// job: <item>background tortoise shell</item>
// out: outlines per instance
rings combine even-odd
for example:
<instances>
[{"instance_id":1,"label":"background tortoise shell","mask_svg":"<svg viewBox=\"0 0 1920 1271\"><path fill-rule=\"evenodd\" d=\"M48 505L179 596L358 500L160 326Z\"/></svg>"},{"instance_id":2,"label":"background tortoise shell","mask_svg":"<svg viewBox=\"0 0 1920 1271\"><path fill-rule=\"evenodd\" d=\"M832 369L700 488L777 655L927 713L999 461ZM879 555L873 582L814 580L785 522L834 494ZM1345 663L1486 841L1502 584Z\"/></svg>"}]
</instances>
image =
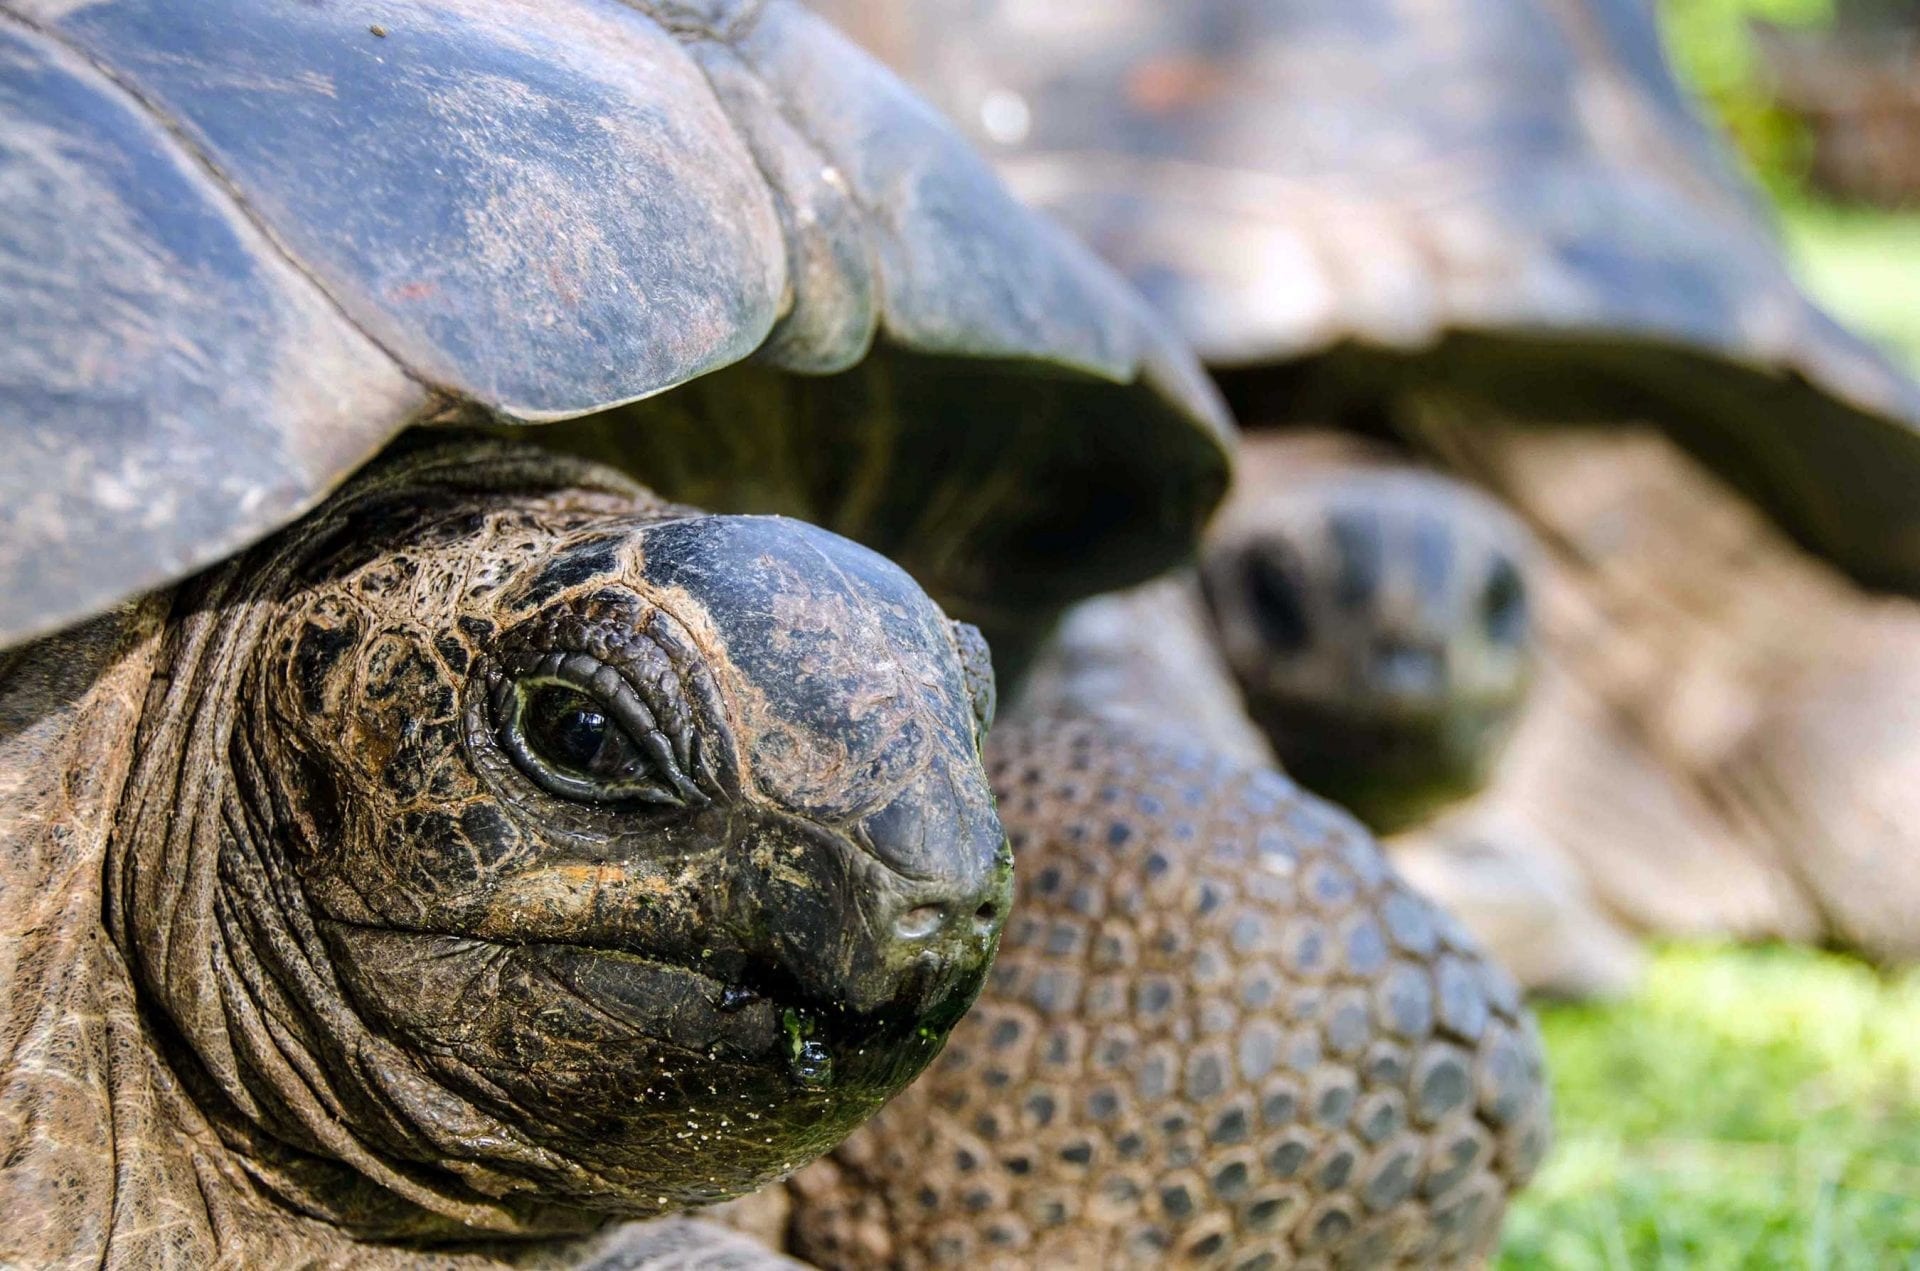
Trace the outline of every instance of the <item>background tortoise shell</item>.
<instances>
[{"instance_id":1,"label":"background tortoise shell","mask_svg":"<svg viewBox=\"0 0 1920 1271\"><path fill-rule=\"evenodd\" d=\"M1809 302L1790 279L1756 197L1672 78L1647 0L1202 0L1174 7L1137 0L942 0L910 6L824 0L815 4L865 40L995 150L1013 188L1081 233L1168 314L1215 368L1244 421L1356 419L1392 426L1407 389L1456 391L1520 416L1553 420L1650 418L1770 511L1799 539L1866 583L1912 592L1920 579L1920 388Z\"/></svg>"}]
</instances>

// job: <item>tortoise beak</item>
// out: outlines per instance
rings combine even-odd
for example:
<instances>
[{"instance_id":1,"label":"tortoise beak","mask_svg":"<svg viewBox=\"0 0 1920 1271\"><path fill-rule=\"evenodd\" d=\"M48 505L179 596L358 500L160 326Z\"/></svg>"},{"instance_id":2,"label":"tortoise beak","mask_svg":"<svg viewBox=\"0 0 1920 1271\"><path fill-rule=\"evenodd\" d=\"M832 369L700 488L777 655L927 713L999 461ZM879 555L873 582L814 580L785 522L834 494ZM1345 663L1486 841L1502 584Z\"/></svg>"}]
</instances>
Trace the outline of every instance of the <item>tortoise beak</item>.
<instances>
[{"instance_id":1,"label":"tortoise beak","mask_svg":"<svg viewBox=\"0 0 1920 1271\"><path fill-rule=\"evenodd\" d=\"M759 935L744 942L759 947L797 1001L817 1011L921 1028L928 1013L957 1015L979 990L994 954L1012 895L1012 856L983 779L973 797L935 761L884 806L843 830L783 818L751 832L761 840L734 855L740 862L729 899L727 926Z\"/></svg>"},{"instance_id":2,"label":"tortoise beak","mask_svg":"<svg viewBox=\"0 0 1920 1271\"><path fill-rule=\"evenodd\" d=\"M990 795L978 783L956 778L951 757L938 753L889 803L860 820L853 838L860 848L899 879L892 906L872 914L877 932L894 934L909 948L922 951L946 943L972 944L997 937L1011 897L1011 853Z\"/></svg>"}]
</instances>

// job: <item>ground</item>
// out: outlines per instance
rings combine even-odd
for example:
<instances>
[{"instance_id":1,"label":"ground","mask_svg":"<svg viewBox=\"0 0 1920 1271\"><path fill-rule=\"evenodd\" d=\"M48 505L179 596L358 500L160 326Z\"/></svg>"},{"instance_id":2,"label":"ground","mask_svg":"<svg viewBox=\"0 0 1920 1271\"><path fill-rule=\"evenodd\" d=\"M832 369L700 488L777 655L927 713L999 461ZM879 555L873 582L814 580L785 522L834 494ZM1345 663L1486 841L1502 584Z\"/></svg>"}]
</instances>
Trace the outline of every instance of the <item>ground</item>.
<instances>
[{"instance_id":1,"label":"ground","mask_svg":"<svg viewBox=\"0 0 1920 1271\"><path fill-rule=\"evenodd\" d=\"M1500 1271L1767 1268L1907 1268L1920 1271L1920 969L1889 977L1845 958L1802 950L1675 946L1660 953L1641 993L1618 1004L1541 1008L1559 1112L1559 1148L1508 1224ZM1920 359L1920 215L1797 205L1782 213L1783 234L1807 285L1832 311L1915 369Z\"/></svg>"},{"instance_id":2,"label":"ground","mask_svg":"<svg viewBox=\"0 0 1920 1271\"><path fill-rule=\"evenodd\" d=\"M1541 1011L1558 1103L1559 1149L1509 1221L1500 1269L1657 1268L1920 1268L1920 971L1888 978L1852 960L1803 950L1675 947L1660 953L1641 993L1619 1004L1546 1006Z\"/></svg>"}]
</instances>

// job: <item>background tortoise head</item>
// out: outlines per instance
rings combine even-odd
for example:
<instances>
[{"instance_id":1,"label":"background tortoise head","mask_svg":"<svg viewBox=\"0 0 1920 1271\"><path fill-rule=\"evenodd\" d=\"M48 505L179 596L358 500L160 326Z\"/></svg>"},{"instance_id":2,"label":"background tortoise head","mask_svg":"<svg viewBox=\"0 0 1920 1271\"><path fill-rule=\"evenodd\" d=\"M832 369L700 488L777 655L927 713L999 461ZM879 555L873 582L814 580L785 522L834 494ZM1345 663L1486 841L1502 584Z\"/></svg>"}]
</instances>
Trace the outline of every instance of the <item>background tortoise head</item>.
<instances>
[{"instance_id":1,"label":"background tortoise head","mask_svg":"<svg viewBox=\"0 0 1920 1271\"><path fill-rule=\"evenodd\" d=\"M1305 785L1353 810L1377 830L1398 829L1483 786L1527 696L1533 643L1526 580L1532 545L1517 520L1471 486L1412 468L1319 464L1285 440L1260 438L1250 444L1242 462L1243 483L1209 536L1199 574L1216 637L1245 702L1285 768Z\"/></svg>"},{"instance_id":2,"label":"background tortoise head","mask_svg":"<svg viewBox=\"0 0 1920 1271\"><path fill-rule=\"evenodd\" d=\"M452 1154L467 1187L492 1195L536 1187L542 1206L644 1214L734 1194L828 1147L922 1068L980 987L1005 910L1012 869L978 757L987 687L961 659L970 644L901 570L860 546L786 518L709 516L651 501L600 470L526 451L458 445L396 460L363 477L311 519L193 586L150 707L107 894L128 960L188 1052L179 1058L242 1128L341 1159L415 1197Z\"/></svg>"}]
</instances>

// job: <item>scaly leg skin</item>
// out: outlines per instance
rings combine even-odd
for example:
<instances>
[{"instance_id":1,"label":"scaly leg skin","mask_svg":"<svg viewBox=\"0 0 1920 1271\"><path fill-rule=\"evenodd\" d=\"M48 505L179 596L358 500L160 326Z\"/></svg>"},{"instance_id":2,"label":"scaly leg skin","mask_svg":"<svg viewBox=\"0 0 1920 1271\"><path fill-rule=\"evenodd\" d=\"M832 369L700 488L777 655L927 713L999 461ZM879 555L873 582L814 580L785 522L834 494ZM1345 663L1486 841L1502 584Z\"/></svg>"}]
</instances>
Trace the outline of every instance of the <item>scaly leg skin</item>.
<instances>
[{"instance_id":1,"label":"scaly leg skin","mask_svg":"<svg viewBox=\"0 0 1920 1271\"><path fill-rule=\"evenodd\" d=\"M1508 1197L1532 1175L1548 1143L1550 1115L1537 1033L1508 977L1484 958L1459 926L1405 886L1360 824L1277 775L1119 722L1021 722L994 731L987 753L1017 863L1017 897L989 987L933 1068L833 1155L796 1178L795 1254L830 1267L969 1265L1096 1267L1127 1265L1430 1267L1478 1263L1493 1249Z\"/></svg>"},{"instance_id":2,"label":"scaly leg skin","mask_svg":"<svg viewBox=\"0 0 1920 1271\"><path fill-rule=\"evenodd\" d=\"M683 1216L620 1225L611 1230L590 1249L582 1251L580 1261L566 1264L574 1271L808 1271L803 1264L774 1253L746 1234Z\"/></svg>"}]
</instances>

